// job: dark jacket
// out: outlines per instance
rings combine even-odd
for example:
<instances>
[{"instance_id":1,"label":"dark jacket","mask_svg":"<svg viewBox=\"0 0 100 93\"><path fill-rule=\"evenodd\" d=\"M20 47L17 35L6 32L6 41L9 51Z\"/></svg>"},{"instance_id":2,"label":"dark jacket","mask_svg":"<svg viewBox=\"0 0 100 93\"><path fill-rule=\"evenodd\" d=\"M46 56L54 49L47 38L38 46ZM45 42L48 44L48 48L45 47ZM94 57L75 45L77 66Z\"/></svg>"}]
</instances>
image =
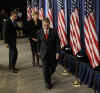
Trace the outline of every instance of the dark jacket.
<instances>
[{"instance_id":1,"label":"dark jacket","mask_svg":"<svg viewBox=\"0 0 100 93\"><path fill-rule=\"evenodd\" d=\"M12 20L10 18L6 21L5 26L4 36L5 38L5 43L13 45L16 45L17 32L16 31L17 29L22 30L23 28L18 27L17 23L15 22L17 21L12 22Z\"/></svg>"},{"instance_id":2,"label":"dark jacket","mask_svg":"<svg viewBox=\"0 0 100 93\"><path fill-rule=\"evenodd\" d=\"M37 38L37 34L38 30L40 30L42 27L42 23L39 19L36 26L35 23L32 19L31 21L29 21L27 26L29 27L27 27L28 31L28 35L31 40L32 37Z\"/></svg>"},{"instance_id":3,"label":"dark jacket","mask_svg":"<svg viewBox=\"0 0 100 93\"><path fill-rule=\"evenodd\" d=\"M12 44L16 44L16 40L17 34L16 32L17 26L16 22L12 22L10 18L6 21L6 22L5 26L6 24L5 29L5 43Z\"/></svg>"},{"instance_id":4,"label":"dark jacket","mask_svg":"<svg viewBox=\"0 0 100 93\"><path fill-rule=\"evenodd\" d=\"M52 58L57 58L55 57L57 52L58 54L60 51L60 41L58 35L56 31L52 29L49 29L48 40L45 39L45 35L43 30L40 30L38 36L38 38L40 42L40 56L41 58L45 58L45 57L47 54L51 56L51 58L54 57Z\"/></svg>"}]
</instances>

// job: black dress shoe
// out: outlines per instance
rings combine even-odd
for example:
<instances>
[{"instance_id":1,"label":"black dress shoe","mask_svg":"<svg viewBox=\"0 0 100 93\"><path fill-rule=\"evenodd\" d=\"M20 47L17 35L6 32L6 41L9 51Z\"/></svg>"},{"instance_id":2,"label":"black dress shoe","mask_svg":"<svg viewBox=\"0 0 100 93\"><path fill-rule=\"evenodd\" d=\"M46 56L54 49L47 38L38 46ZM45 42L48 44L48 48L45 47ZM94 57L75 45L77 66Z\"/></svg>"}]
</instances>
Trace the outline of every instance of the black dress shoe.
<instances>
[{"instance_id":1,"label":"black dress shoe","mask_svg":"<svg viewBox=\"0 0 100 93\"><path fill-rule=\"evenodd\" d=\"M51 89L52 88L52 84L50 84L46 83L46 87L47 89Z\"/></svg>"},{"instance_id":2,"label":"black dress shoe","mask_svg":"<svg viewBox=\"0 0 100 93\"><path fill-rule=\"evenodd\" d=\"M15 68L13 70L19 71L19 69Z\"/></svg>"},{"instance_id":3,"label":"black dress shoe","mask_svg":"<svg viewBox=\"0 0 100 93\"><path fill-rule=\"evenodd\" d=\"M35 64L32 64L33 67L35 67Z\"/></svg>"},{"instance_id":4,"label":"black dress shoe","mask_svg":"<svg viewBox=\"0 0 100 93\"><path fill-rule=\"evenodd\" d=\"M15 68L13 68L12 71L14 73L18 73L19 69Z\"/></svg>"},{"instance_id":5,"label":"black dress shoe","mask_svg":"<svg viewBox=\"0 0 100 93\"><path fill-rule=\"evenodd\" d=\"M42 68L42 65L39 64L35 65L40 68Z\"/></svg>"},{"instance_id":6,"label":"black dress shoe","mask_svg":"<svg viewBox=\"0 0 100 93\"><path fill-rule=\"evenodd\" d=\"M18 73L18 71L13 69L12 72L14 73Z\"/></svg>"}]
</instances>

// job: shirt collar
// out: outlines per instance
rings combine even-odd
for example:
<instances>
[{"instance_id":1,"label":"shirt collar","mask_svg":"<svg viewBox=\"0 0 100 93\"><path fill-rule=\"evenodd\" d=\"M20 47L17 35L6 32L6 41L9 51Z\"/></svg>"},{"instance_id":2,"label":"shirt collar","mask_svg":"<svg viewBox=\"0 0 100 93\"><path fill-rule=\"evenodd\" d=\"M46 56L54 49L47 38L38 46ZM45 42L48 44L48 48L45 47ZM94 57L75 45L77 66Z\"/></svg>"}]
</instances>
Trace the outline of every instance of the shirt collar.
<instances>
[{"instance_id":1,"label":"shirt collar","mask_svg":"<svg viewBox=\"0 0 100 93\"><path fill-rule=\"evenodd\" d=\"M46 34L46 29L44 29L44 33ZM49 34L49 30L48 28L48 32Z\"/></svg>"}]
</instances>

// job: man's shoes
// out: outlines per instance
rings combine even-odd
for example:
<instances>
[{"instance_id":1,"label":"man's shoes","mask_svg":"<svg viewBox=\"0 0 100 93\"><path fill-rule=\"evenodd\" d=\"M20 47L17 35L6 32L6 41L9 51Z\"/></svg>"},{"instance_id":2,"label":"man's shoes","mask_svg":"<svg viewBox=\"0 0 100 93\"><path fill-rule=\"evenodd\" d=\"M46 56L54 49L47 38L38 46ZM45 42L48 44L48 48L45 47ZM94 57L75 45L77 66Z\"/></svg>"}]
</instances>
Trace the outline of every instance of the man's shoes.
<instances>
[{"instance_id":1,"label":"man's shoes","mask_svg":"<svg viewBox=\"0 0 100 93\"><path fill-rule=\"evenodd\" d=\"M52 84L46 83L46 87L47 89L51 89L53 87Z\"/></svg>"},{"instance_id":2,"label":"man's shoes","mask_svg":"<svg viewBox=\"0 0 100 93\"><path fill-rule=\"evenodd\" d=\"M14 73L18 73L19 69L15 68L13 68L12 71Z\"/></svg>"},{"instance_id":3,"label":"man's shoes","mask_svg":"<svg viewBox=\"0 0 100 93\"><path fill-rule=\"evenodd\" d=\"M35 65L40 68L42 68L42 65L39 64Z\"/></svg>"},{"instance_id":4,"label":"man's shoes","mask_svg":"<svg viewBox=\"0 0 100 93\"><path fill-rule=\"evenodd\" d=\"M35 63L31 64L34 66L32 67L35 67Z\"/></svg>"},{"instance_id":5,"label":"man's shoes","mask_svg":"<svg viewBox=\"0 0 100 93\"><path fill-rule=\"evenodd\" d=\"M13 69L12 72L14 73L18 73L18 71Z\"/></svg>"},{"instance_id":6,"label":"man's shoes","mask_svg":"<svg viewBox=\"0 0 100 93\"><path fill-rule=\"evenodd\" d=\"M19 71L19 69L15 68L13 70Z\"/></svg>"}]
</instances>

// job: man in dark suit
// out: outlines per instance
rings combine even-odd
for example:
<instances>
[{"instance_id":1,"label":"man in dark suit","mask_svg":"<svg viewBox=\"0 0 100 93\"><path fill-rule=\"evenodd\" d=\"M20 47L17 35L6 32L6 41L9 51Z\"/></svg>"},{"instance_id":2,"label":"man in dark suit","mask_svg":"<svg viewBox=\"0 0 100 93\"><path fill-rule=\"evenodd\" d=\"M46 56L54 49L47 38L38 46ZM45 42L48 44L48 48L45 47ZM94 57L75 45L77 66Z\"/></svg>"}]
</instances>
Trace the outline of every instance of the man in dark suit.
<instances>
[{"instance_id":1,"label":"man in dark suit","mask_svg":"<svg viewBox=\"0 0 100 93\"><path fill-rule=\"evenodd\" d=\"M10 70L15 73L19 72L17 71L19 70L15 68L17 58L17 54L16 41L17 35L16 31L17 27L16 21L17 17L17 10L16 12L15 10L11 12L10 17L6 22L5 35L5 42L7 45L5 46L9 48L9 70Z\"/></svg>"},{"instance_id":2,"label":"man in dark suit","mask_svg":"<svg viewBox=\"0 0 100 93\"><path fill-rule=\"evenodd\" d=\"M42 61L43 67L43 73L46 86L46 88L50 89L52 88L51 77L54 72L55 72L57 64L57 61L59 58L60 47L59 40L57 32L53 29L50 28L50 23L48 18L45 18L42 22L42 28L44 29L40 30L40 31L38 35L38 39L40 42L40 56Z\"/></svg>"}]
</instances>

